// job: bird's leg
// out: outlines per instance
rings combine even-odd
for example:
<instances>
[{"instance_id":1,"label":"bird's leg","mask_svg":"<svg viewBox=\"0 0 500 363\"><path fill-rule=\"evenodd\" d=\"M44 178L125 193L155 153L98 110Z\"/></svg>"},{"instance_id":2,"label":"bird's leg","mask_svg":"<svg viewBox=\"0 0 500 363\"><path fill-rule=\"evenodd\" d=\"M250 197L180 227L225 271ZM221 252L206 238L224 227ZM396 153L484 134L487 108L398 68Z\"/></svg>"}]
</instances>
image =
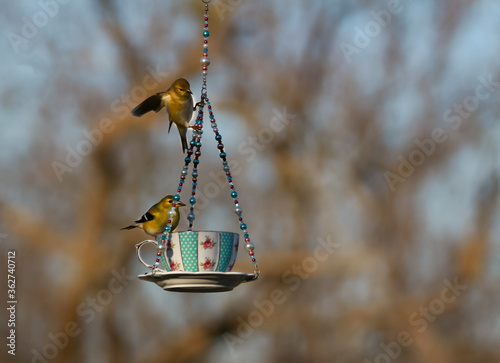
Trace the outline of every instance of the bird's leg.
<instances>
[{"instance_id":1,"label":"bird's leg","mask_svg":"<svg viewBox=\"0 0 500 363\"><path fill-rule=\"evenodd\" d=\"M197 102L193 108L193 111L196 111L196 108L199 107L204 107L205 105L206 104L202 101L198 102ZM202 126L197 124L196 124L192 126L188 126L188 128L190 128L194 130L198 130L198 131L202 129Z\"/></svg>"},{"instance_id":2,"label":"bird's leg","mask_svg":"<svg viewBox=\"0 0 500 363\"><path fill-rule=\"evenodd\" d=\"M197 102L193 108L193 111L196 111L196 107L204 107L205 105L205 103L201 101L199 102Z\"/></svg>"},{"instance_id":3,"label":"bird's leg","mask_svg":"<svg viewBox=\"0 0 500 363\"><path fill-rule=\"evenodd\" d=\"M202 129L202 126L200 125L196 125L196 124L192 126L188 126L188 128L190 128L194 130L197 130L198 131Z\"/></svg>"}]
</instances>

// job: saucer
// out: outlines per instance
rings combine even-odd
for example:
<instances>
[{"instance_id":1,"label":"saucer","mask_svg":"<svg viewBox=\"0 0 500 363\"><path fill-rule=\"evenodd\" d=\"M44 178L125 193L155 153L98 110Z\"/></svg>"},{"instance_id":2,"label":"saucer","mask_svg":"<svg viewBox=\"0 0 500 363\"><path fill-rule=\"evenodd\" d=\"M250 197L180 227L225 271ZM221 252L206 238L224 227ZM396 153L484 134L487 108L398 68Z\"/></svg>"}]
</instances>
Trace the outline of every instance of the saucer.
<instances>
[{"instance_id":1,"label":"saucer","mask_svg":"<svg viewBox=\"0 0 500 363\"><path fill-rule=\"evenodd\" d=\"M150 272L139 275L139 279L155 283L166 291L185 292L219 292L230 291L242 283L257 280L258 274L249 274L238 272L171 272L161 271L159 272Z\"/></svg>"}]
</instances>

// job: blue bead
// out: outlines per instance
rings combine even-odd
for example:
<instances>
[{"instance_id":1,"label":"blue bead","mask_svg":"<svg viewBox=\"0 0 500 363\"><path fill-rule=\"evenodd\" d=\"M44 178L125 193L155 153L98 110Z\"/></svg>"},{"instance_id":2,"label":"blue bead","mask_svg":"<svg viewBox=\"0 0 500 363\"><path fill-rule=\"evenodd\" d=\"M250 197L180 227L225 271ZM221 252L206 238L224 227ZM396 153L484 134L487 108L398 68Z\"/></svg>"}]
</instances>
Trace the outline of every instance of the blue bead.
<instances>
[{"instance_id":1,"label":"blue bead","mask_svg":"<svg viewBox=\"0 0 500 363\"><path fill-rule=\"evenodd\" d=\"M197 142L196 145L198 148L201 148L202 144L201 142Z\"/></svg>"},{"instance_id":2,"label":"blue bead","mask_svg":"<svg viewBox=\"0 0 500 363\"><path fill-rule=\"evenodd\" d=\"M245 235L244 233L244 238L249 238L249 234L247 232Z\"/></svg>"},{"instance_id":3,"label":"blue bead","mask_svg":"<svg viewBox=\"0 0 500 363\"><path fill-rule=\"evenodd\" d=\"M191 140L190 143L191 146L193 146L197 143L193 140Z\"/></svg>"},{"instance_id":4,"label":"blue bead","mask_svg":"<svg viewBox=\"0 0 500 363\"><path fill-rule=\"evenodd\" d=\"M197 186L197 182L193 182L195 183L192 183L193 187L196 187Z\"/></svg>"},{"instance_id":5,"label":"blue bead","mask_svg":"<svg viewBox=\"0 0 500 363\"><path fill-rule=\"evenodd\" d=\"M192 174L193 177L198 177L198 172L197 171L193 171Z\"/></svg>"},{"instance_id":6,"label":"blue bead","mask_svg":"<svg viewBox=\"0 0 500 363\"><path fill-rule=\"evenodd\" d=\"M225 158L227 156L225 152L221 152L220 155L221 158Z\"/></svg>"},{"instance_id":7,"label":"blue bead","mask_svg":"<svg viewBox=\"0 0 500 363\"><path fill-rule=\"evenodd\" d=\"M223 168L224 171L229 171L230 169L231 168L227 165L226 164Z\"/></svg>"},{"instance_id":8,"label":"blue bead","mask_svg":"<svg viewBox=\"0 0 500 363\"><path fill-rule=\"evenodd\" d=\"M166 232L170 232L171 230L171 226L168 226L168 225L164 228Z\"/></svg>"},{"instance_id":9,"label":"blue bead","mask_svg":"<svg viewBox=\"0 0 500 363\"><path fill-rule=\"evenodd\" d=\"M197 163L198 165L200 161L198 160L200 159L195 159L194 161L193 159L193 164L197 165Z\"/></svg>"},{"instance_id":10,"label":"blue bead","mask_svg":"<svg viewBox=\"0 0 500 363\"><path fill-rule=\"evenodd\" d=\"M191 162L191 158L189 157L187 157L183 160L188 163Z\"/></svg>"},{"instance_id":11,"label":"blue bead","mask_svg":"<svg viewBox=\"0 0 500 363\"><path fill-rule=\"evenodd\" d=\"M219 134L220 135L216 135L215 138L217 140L221 140L222 138L223 137Z\"/></svg>"},{"instance_id":12,"label":"blue bead","mask_svg":"<svg viewBox=\"0 0 500 363\"><path fill-rule=\"evenodd\" d=\"M233 176L229 175L225 178L227 178L227 180L231 179L232 177Z\"/></svg>"},{"instance_id":13,"label":"blue bead","mask_svg":"<svg viewBox=\"0 0 500 363\"><path fill-rule=\"evenodd\" d=\"M247 229L247 225L244 223L243 222L240 226L240 229L243 230Z\"/></svg>"},{"instance_id":14,"label":"blue bead","mask_svg":"<svg viewBox=\"0 0 500 363\"><path fill-rule=\"evenodd\" d=\"M210 120L211 119L215 118L214 117L213 113L212 115L209 115Z\"/></svg>"},{"instance_id":15,"label":"blue bead","mask_svg":"<svg viewBox=\"0 0 500 363\"><path fill-rule=\"evenodd\" d=\"M203 36L206 37L210 36L209 35L209 31L207 30L203 32Z\"/></svg>"},{"instance_id":16,"label":"blue bead","mask_svg":"<svg viewBox=\"0 0 500 363\"><path fill-rule=\"evenodd\" d=\"M175 201L179 201L180 199L179 193L178 195L177 193L174 197L174 198Z\"/></svg>"},{"instance_id":17,"label":"blue bead","mask_svg":"<svg viewBox=\"0 0 500 363\"><path fill-rule=\"evenodd\" d=\"M231 193L231 197L234 198L236 198L238 195L236 191L232 191Z\"/></svg>"},{"instance_id":18,"label":"blue bead","mask_svg":"<svg viewBox=\"0 0 500 363\"><path fill-rule=\"evenodd\" d=\"M196 202L196 198L192 197L190 199L190 204L195 204Z\"/></svg>"}]
</instances>

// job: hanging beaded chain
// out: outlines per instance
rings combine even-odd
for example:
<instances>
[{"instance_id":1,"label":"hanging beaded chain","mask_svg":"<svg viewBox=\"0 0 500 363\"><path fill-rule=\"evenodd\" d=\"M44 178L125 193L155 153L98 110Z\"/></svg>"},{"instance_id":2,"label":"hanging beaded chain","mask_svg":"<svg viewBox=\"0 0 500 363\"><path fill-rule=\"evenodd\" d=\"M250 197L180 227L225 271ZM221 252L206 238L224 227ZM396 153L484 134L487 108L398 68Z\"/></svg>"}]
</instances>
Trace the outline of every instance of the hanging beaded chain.
<instances>
[{"instance_id":1,"label":"hanging beaded chain","mask_svg":"<svg viewBox=\"0 0 500 363\"><path fill-rule=\"evenodd\" d=\"M188 230L191 231L195 220L194 207L196 203L196 193L198 173L198 166L200 162L203 128L204 107L207 105L212 129L215 135L215 140L218 142L219 156L222 160L223 169L226 175L235 207L234 210L238 218L240 224L240 228L244 234L245 244L244 248L248 253L254 266L254 271L258 276L260 273L254 253L254 244L251 242L247 226L244 222L242 215L243 211L238 202L238 194L235 189L227 159L227 155L222 142L222 136L219 131L207 93L207 77L210 60L208 56L208 39L209 35L208 24L209 15L208 13L210 0L201 0L205 5L203 37L203 55L200 61L202 68L202 76L201 103L198 104L198 114L193 130L193 136L185 160L185 164L182 169L177 191L172 208L169 212L169 219L166 227L161 239L161 243L158 243L157 257L154 266L156 270L159 266L160 262L160 258L165 251L170 248L172 218L176 215L175 208L180 199L180 194L186 178L188 174L189 164L193 162L191 199L189 200L190 206L190 211L187 216L189 224ZM191 158L194 152L194 159Z\"/></svg>"}]
</instances>

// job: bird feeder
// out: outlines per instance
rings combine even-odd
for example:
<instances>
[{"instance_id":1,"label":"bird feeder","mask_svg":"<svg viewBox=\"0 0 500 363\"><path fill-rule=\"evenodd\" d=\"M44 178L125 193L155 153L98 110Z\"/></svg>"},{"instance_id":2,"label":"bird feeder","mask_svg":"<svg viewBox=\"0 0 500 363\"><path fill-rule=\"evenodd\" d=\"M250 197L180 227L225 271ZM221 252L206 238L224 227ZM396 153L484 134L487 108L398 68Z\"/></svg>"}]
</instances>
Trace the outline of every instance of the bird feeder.
<instances>
[{"instance_id":1,"label":"bird feeder","mask_svg":"<svg viewBox=\"0 0 500 363\"><path fill-rule=\"evenodd\" d=\"M170 218L175 216L175 203L180 202L180 195L190 175L191 177L191 196L189 200L190 210L187 217L189 227L186 231L172 232L172 224L170 219L164 232L156 236L156 240L146 240L136 245L137 256L142 263L152 271L138 276L142 280L153 282L165 290L181 292L213 292L230 291L242 283L257 280L260 273L254 253L254 245L251 241L247 225L244 221L242 208L238 200L238 194L234 184L221 134L207 93L207 77L210 60L208 56L208 42L210 34L208 28L209 15L208 13L210 0L201 0L205 5L203 36L203 55L200 60L202 68L201 102L197 104L198 110L196 122L193 128L193 133L180 175L177 192L174 196L174 203L169 213ZM202 140L204 121L209 122L217 144L218 153L222 163L222 168L226 176L230 194L234 204L234 209L243 237L242 243L253 265L254 273L250 274L231 271L236 260L240 239L240 234L222 231L194 231L195 210L198 175L202 145ZM156 260L152 265L145 262L141 254L141 248L149 243L156 246Z\"/></svg>"}]
</instances>

